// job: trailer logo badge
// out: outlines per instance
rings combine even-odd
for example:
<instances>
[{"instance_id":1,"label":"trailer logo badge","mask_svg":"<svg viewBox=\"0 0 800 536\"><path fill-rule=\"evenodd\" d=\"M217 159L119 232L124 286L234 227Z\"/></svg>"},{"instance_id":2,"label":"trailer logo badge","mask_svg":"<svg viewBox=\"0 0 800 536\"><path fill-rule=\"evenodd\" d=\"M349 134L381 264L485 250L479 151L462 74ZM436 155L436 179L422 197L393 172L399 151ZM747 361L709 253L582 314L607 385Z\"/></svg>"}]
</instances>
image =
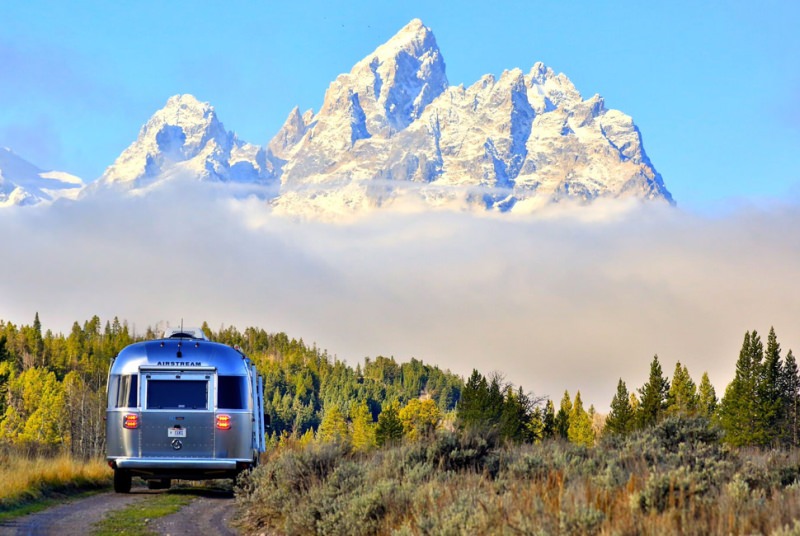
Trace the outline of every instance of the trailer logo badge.
<instances>
[{"instance_id":1,"label":"trailer logo badge","mask_svg":"<svg viewBox=\"0 0 800 536\"><path fill-rule=\"evenodd\" d=\"M202 366L202 362L175 362L159 361L156 366Z\"/></svg>"},{"instance_id":2,"label":"trailer logo badge","mask_svg":"<svg viewBox=\"0 0 800 536\"><path fill-rule=\"evenodd\" d=\"M180 450L182 447L183 446L181 441L178 439L174 439L171 443L173 449L176 450Z\"/></svg>"}]
</instances>

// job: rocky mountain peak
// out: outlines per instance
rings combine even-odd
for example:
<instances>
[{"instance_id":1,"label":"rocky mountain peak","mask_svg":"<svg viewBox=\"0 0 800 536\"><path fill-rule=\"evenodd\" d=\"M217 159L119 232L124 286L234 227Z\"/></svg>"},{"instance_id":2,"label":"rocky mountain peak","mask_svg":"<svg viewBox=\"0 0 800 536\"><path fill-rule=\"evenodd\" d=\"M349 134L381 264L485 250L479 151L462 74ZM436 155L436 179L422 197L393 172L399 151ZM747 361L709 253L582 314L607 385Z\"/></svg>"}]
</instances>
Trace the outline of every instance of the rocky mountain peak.
<instances>
[{"instance_id":1,"label":"rocky mountain peak","mask_svg":"<svg viewBox=\"0 0 800 536\"><path fill-rule=\"evenodd\" d=\"M548 203L570 200L589 202L596 198L629 196L673 201L645 153L639 132L628 115L607 108L599 94L585 100L569 78L538 61L527 74L517 68L505 71L499 77L489 74L467 87L448 88L444 61L431 31L417 18L329 85L321 111L311 120L299 122L295 113L293 121L308 134L299 139L283 169L281 195L274 202L278 210L286 213L336 214L366 207L390 205L398 196L411 195L429 204L477 207L492 210L532 211Z\"/></svg>"},{"instance_id":2,"label":"rocky mountain peak","mask_svg":"<svg viewBox=\"0 0 800 536\"><path fill-rule=\"evenodd\" d=\"M280 159L286 160L290 157L291 151L299 142L306 132L313 118L313 110L308 110L301 116L298 106L295 106L276 135L273 137L268 146L273 155Z\"/></svg>"},{"instance_id":3,"label":"rocky mountain peak","mask_svg":"<svg viewBox=\"0 0 800 536\"><path fill-rule=\"evenodd\" d=\"M210 103L200 101L192 95L184 94L170 97L163 108L154 113L141 129L137 138L106 171L98 181L100 187L116 185L132 190L148 187L162 180L176 176L187 175L203 180L246 182L250 183L266 181L272 178L272 165L263 149L240 141L233 132L226 131Z\"/></svg>"},{"instance_id":4,"label":"rocky mountain peak","mask_svg":"<svg viewBox=\"0 0 800 536\"><path fill-rule=\"evenodd\" d=\"M254 184L254 188L236 188L269 198L275 211L294 214L338 214L391 204L408 195L413 203L481 210L528 212L547 204L567 200L587 203L598 198L632 197L672 202L672 198L644 150L641 133L630 116L608 107L600 94L584 99L568 77L537 61L527 74L518 68L484 76L469 86L448 87L445 63L432 31L416 18L331 83L318 113L294 108L267 147L247 144L225 129L211 105L188 94L172 96L143 126L137 138L88 190L115 186L134 193L144 192L170 179L181 176L204 181ZM9 179L0 153L0 202L13 198L22 203L29 190L15 190L18 185ZM35 169L22 175L43 178Z\"/></svg>"},{"instance_id":5,"label":"rocky mountain peak","mask_svg":"<svg viewBox=\"0 0 800 536\"><path fill-rule=\"evenodd\" d=\"M332 84L325 99L326 104L341 102L337 95L351 91L358 94L359 103L365 113L367 128L371 135L387 129L395 132L403 129L420 116L425 107L448 87L445 71L445 64L432 31L415 18L390 39L356 64L350 72L337 78L336 83ZM323 105L323 113L329 110Z\"/></svg>"}]
</instances>

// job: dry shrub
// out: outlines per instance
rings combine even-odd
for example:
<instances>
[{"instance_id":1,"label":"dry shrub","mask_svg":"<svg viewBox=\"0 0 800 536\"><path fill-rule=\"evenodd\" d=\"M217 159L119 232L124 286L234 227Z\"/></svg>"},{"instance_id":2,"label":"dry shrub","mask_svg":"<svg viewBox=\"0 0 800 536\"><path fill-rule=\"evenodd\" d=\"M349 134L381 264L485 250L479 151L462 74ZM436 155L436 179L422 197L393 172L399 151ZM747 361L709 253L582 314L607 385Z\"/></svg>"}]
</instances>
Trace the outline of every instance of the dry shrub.
<instances>
[{"instance_id":1,"label":"dry shrub","mask_svg":"<svg viewBox=\"0 0 800 536\"><path fill-rule=\"evenodd\" d=\"M547 441L537 445L500 445L494 437L473 433L444 432L426 441L379 450L367 455L354 455L341 446L310 446L304 449L287 449L273 455L247 478L237 494L241 526L249 532L292 534L396 534L400 535L445 534L623 534L791 534L798 526L791 523L800 516L800 465L797 451L730 450L721 443L718 431L705 419L676 417L627 438L605 438L595 449L557 441Z\"/></svg>"}]
</instances>

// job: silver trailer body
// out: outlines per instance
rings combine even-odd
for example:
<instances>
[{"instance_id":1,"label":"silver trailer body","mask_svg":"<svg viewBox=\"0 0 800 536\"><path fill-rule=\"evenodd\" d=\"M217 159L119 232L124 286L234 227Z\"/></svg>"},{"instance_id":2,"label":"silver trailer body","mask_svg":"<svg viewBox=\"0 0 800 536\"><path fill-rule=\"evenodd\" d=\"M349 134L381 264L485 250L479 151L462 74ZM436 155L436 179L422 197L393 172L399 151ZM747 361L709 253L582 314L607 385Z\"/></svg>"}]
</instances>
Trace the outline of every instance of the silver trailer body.
<instances>
[{"instance_id":1,"label":"silver trailer body","mask_svg":"<svg viewBox=\"0 0 800 536\"><path fill-rule=\"evenodd\" d=\"M109 374L107 418L107 457L109 464L115 471L115 489L120 492L130 491L131 476L141 476L153 487L168 487L171 478L192 479L235 478L238 473L257 464L259 453L265 450L265 428L263 402L263 383L249 359L238 350L226 345L212 342L188 330L162 339L132 344L122 350L112 363Z\"/></svg>"}]
</instances>

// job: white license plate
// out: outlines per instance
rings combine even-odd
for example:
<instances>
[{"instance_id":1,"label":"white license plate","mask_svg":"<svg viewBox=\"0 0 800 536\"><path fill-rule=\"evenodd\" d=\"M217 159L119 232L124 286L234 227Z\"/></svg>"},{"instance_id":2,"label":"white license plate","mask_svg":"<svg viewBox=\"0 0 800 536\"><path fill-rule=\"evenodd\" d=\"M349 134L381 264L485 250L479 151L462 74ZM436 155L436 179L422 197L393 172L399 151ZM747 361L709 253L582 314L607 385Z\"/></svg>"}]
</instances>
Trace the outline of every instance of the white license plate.
<instances>
[{"instance_id":1,"label":"white license plate","mask_svg":"<svg viewBox=\"0 0 800 536\"><path fill-rule=\"evenodd\" d=\"M168 437L173 438L185 438L186 436L186 429L184 428L169 428L168 431Z\"/></svg>"}]
</instances>

